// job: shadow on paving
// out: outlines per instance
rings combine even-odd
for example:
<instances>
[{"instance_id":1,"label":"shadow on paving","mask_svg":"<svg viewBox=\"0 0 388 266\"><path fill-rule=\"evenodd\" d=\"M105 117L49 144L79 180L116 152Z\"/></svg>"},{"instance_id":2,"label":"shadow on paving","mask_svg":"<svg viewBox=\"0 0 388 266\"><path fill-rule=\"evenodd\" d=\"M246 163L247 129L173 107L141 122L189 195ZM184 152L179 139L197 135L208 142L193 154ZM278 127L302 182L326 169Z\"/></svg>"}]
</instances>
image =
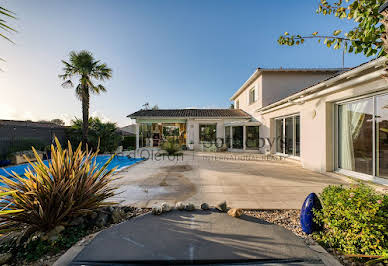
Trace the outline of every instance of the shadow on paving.
<instances>
[{"instance_id":1,"label":"shadow on paving","mask_svg":"<svg viewBox=\"0 0 388 266\"><path fill-rule=\"evenodd\" d=\"M305 245L303 240L281 227L253 217L244 216L240 219L233 218L224 213L213 211L195 211L191 212L177 211L172 212L158 216L147 214L133 219L107 229L98 234L73 260L72 265L95 265L99 263L111 264L116 263L149 263L164 264L190 263L251 262L307 262L315 264L321 264L320 259Z\"/></svg>"}]
</instances>

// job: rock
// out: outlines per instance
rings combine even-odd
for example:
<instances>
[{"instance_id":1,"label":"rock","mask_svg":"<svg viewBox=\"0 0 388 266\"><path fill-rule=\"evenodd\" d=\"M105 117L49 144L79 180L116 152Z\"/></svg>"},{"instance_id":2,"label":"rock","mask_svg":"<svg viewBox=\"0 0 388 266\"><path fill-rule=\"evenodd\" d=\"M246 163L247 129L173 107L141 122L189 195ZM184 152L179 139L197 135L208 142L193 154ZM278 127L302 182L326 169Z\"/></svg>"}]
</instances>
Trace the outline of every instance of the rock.
<instances>
[{"instance_id":1,"label":"rock","mask_svg":"<svg viewBox=\"0 0 388 266\"><path fill-rule=\"evenodd\" d=\"M77 226L83 224L85 221L86 220L82 217L77 217L71 221L70 225L73 226Z\"/></svg>"},{"instance_id":2,"label":"rock","mask_svg":"<svg viewBox=\"0 0 388 266\"><path fill-rule=\"evenodd\" d=\"M184 210L185 206L182 202L177 202L176 205L176 209L180 210Z\"/></svg>"},{"instance_id":3,"label":"rock","mask_svg":"<svg viewBox=\"0 0 388 266\"><path fill-rule=\"evenodd\" d=\"M57 226L53 229L56 233L60 233L65 230L65 227L63 225L59 225Z\"/></svg>"},{"instance_id":4,"label":"rock","mask_svg":"<svg viewBox=\"0 0 388 266\"><path fill-rule=\"evenodd\" d=\"M117 209L113 210L111 218L112 219L112 223L117 223L121 220L124 215L122 211L120 209Z\"/></svg>"},{"instance_id":5,"label":"rock","mask_svg":"<svg viewBox=\"0 0 388 266\"><path fill-rule=\"evenodd\" d=\"M209 210L210 208L208 204L206 203L202 203L200 207L201 207L202 210Z\"/></svg>"},{"instance_id":6,"label":"rock","mask_svg":"<svg viewBox=\"0 0 388 266\"><path fill-rule=\"evenodd\" d=\"M102 227L106 225L107 225L107 224L109 220L109 215L103 212L101 212L98 216L95 223L96 226Z\"/></svg>"},{"instance_id":7,"label":"rock","mask_svg":"<svg viewBox=\"0 0 388 266\"><path fill-rule=\"evenodd\" d=\"M4 253L0 254L0 265L2 265L6 263L12 258L12 254L10 253Z\"/></svg>"},{"instance_id":8,"label":"rock","mask_svg":"<svg viewBox=\"0 0 388 266\"><path fill-rule=\"evenodd\" d=\"M192 211L195 210L195 205L191 203L187 203L186 205L185 203L184 210L188 211Z\"/></svg>"},{"instance_id":9,"label":"rock","mask_svg":"<svg viewBox=\"0 0 388 266\"><path fill-rule=\"evenodd\" d=\"M59 239L59 234L58 233L54 235L50 235L48 238L49 243L50 242L54 242Z\"/></svg>"},{"instance_id":10,"label":"rock","mask_svg":"<svg viewBox=\"0 0 388 266\"><path fill-rule=\"evenodd\" d=\"M216 205L216 209L217 209L222 212L227 212L227 202L225 201L223 201L221 202Z\"/></svg>"},{"instance_id":11,"label":"rock","mask_svg":"<svg viewBox=\"0 0 388 266\"><path fill-rule=\"evenodd\" d=\"M168 203L164 202L165 203L162 203L161 207L163 212L168 212L172 210L172 208Z\"/></svg>"},{"instance_id":12,"label":"rock","mask_svg":"<svg viewBox=\"0 0 388 266\"><path fill-rule=\"evenodd\" d=\"M163 214L162 213L163 211L161 206L156 206L152 207L152 214L157 215Z\"/></svg>"},{"instance_id":13,"label":"rock","mask_svg":"<svg viewBox=\"0 0 388 266\"><path fill-rule=\"evenodd\" d=\"M237 208L233 208L231 209L227 212L228 214L229 215L236 218L239 218L243 213L242 209Z\"/></svg>"}]
</instances>

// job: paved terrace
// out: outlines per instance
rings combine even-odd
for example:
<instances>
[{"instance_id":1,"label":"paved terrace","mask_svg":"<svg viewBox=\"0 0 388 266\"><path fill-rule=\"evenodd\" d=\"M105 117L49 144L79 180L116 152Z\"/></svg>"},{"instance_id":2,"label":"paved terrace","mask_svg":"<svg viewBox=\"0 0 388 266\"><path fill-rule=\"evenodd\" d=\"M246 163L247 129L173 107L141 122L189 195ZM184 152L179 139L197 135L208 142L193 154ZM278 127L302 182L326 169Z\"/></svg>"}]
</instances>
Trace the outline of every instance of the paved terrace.
<instances>
[{"instance_id":1,"label":"paved terrace","mask_svg":"<svg viewBox=\"0 0 388 266\"><path fill-rule=\"evenodd\" d=\"M344 180L339 179L301 168L300 163L272 158L268 158L263 155L257 154L227 153L203 153L185 152L183 156L159 158L150 155L150 159L126 169L115 175L120 178L114 183L118 188L119 195L115 196L115 200L123 204L134 205L140 207L151 207L156 204L164 202L174 204L178 201L191 202L199 206L203 201L213 205L225 199L231 207L259 209L299 209L307 195L312 192L320 193L325 186L332 184L347 184Z\"/></svg>"}]
</instances>

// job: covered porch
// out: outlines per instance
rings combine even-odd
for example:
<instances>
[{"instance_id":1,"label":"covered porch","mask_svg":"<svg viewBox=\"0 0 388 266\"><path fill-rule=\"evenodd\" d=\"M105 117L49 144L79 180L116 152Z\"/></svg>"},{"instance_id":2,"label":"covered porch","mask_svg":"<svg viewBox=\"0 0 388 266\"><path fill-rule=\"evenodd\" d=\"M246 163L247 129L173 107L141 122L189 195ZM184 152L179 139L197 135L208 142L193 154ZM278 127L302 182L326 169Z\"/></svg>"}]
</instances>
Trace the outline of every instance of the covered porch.
<instances>
[{"instance_id":1,"label":"covered porch","mask_svg":"<svg viewBox=\"0 0 388 266\"><path fill-rule=\"evenodd\" d=\"M161 147L162 144L167 141L172 141L176 143L180 146L186 146L187 132L187 123L186 119L175 119L171 120L163 119L153 119L151 120L139 120L136 125L136 140L137 148L146 148Z\"/></svg>"}]
</instances>

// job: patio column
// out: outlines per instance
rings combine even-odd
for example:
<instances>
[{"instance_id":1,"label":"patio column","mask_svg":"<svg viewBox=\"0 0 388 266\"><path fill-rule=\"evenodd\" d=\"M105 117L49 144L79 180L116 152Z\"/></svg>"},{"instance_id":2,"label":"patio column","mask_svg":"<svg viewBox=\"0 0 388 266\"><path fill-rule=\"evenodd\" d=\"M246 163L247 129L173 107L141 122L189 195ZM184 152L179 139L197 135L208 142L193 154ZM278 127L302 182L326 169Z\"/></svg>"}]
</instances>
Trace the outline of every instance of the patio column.
<instances>
[{"instance_id":1,"label":"patio column","mask_svg":"<svg viewBox=\"0 0 388 266\"><path fill-rule=\"evenodd\" d=\"M136 123L136 150L140 149L139 148L139 125L140 124Z\"/></svg>"},{"instance_id":2,"label":"patio column","mask_svg":"<svg viewBox=\"0 0 388 266\"><path fill-rule=\"evenodd\" d=\"M243 129L243 150L246 150L246 127L244 124Z\"/></svg>"},{"instance_id":3,"label":"patio column","mask_svg":"<svg viewBox=\"0 0 388 266\"><path fill-rule=\"evenodd\" d=\"M232 128L234 127L230 126L230 147L232 150L233 146L233 135L232 137L233 129Z\"/></svg>"}]
</instances>

